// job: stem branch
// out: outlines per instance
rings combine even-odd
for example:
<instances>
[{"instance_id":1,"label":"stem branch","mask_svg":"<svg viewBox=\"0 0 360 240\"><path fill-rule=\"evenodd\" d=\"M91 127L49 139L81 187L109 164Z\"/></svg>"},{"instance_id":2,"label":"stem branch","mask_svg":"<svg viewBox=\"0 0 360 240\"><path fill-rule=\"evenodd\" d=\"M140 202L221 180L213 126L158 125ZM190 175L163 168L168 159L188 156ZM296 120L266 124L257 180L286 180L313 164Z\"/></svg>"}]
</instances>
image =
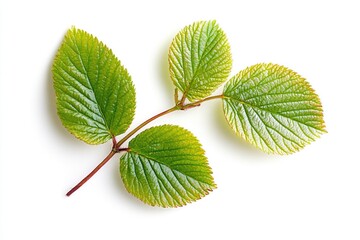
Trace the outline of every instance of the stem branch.
<instances>
[{"instance_id":1,"label":"stem branch","mask_svg":"<svg viewBox=\"0 0 360 240\"><path fill-rule=\"evenodd\" d=\"M198 101L192 103L184 104L186 98L185 93L182 98L175 106L164 111L148 119L139 125L134 129L126 135L117 143L114 135L112 138L113 145L112 150L98 166L94 169L82 180L65 195L70 196L76 191L84 184L106 164L116 153L123 151L129 151L129 148L120 148L122 144L136 133L142 128L146 125L158 118L177 110L184 110L200 106L200 104L207 101L224 97L223 95L219 95L208 97Z\"/></svg>"},{"instance_id":2,"label":"stem branch","mask_svg":"<svg viewBox=\"0 0 360 240\"><path fill-rule=\"evenodd\" d=\"M222 98L224 98L224 95L220 94L222 95L217 95L208 97L195 102L184 105L183 106L184 109L187 109L193 107L200 106L201 103L212 100Z\"/></svg>"},{"instance_id":3,"label":"stem branch","mask_svg":"<svg viewBox=\"0 0 360 240\"><path fill-rule=\"evenodd\" d=\"M118 148L127 140L132 136L138 131L146 125L158 118L174 111L178 110L178 108L179 107L175 106L162 112L148 119L139 125L134 129L130 132L117 143L116 147Z\"/></svg>"}]
</instances>

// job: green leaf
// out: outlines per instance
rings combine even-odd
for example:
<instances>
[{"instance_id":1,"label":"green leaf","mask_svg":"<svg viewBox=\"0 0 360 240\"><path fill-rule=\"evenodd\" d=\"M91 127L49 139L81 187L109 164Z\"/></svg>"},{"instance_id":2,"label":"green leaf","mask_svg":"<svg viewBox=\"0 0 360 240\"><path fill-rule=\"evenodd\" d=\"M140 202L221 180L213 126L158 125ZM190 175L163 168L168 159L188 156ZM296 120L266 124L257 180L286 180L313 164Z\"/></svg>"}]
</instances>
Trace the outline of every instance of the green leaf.
<instances>
[{"instance_id":1,"label":"green leaf","mask_svg":"<svg viewBox=\"0 0 360 240\"><path fill-rule=\"evenodd\" d=\"M212 172L200 143L192 133L178 126L168 125L163 125L148 129L138 135L130 141L129 146L130 150L120 158L120 171L122 179L127 190L132 194L144 202L152 206L171 207L181 206L201 198L206 195L216 186L211 175Z\"/></svg>"},{"instance_id":2,"label":"green leaf","mask_svg":"<svg viewBox=\"0 0 360 240\"><path fill-rule=\"evenodd\" d=\"M257 64L240 72L235 76L225 85L224 90L223 106L226 118L233 130L248 141L264 151L269 153L288 154L299 150L319 137L325 130L321 103L319 98L306 80L296 73L285 67L272 64Z\"/></svg>"},{"instance_id":3,"label":"green leaf","mask_svg":"<svg viewBox=\"0 0 360 240\"><path fill-rule=\"evenodd\" d=\"M96 38L84 31L72 27L67 33L58 51L54 61L52 70L57 103L57 108L58 114L63 124L73 135L89 144L98 144L103 143L115 136L125 132L133 120L135 109L135 90L130 77L127 71L121 64L112 51Z\"/></svg>"},{"instance_id":4,"label":"green leaf","mask_svg":"<svg viewBox=\"0 0 360 240\"><path fill-rule=\"evenodd\" d=\"M169 67L171 79L175 85L184 95L188 100L192 102L208 96L222 84L228 77L231 70L232 62L229 43L224 33L215 21L200 21L186 27L177 34L173 40L169 50Z\"/></svg>"}]
</instances>

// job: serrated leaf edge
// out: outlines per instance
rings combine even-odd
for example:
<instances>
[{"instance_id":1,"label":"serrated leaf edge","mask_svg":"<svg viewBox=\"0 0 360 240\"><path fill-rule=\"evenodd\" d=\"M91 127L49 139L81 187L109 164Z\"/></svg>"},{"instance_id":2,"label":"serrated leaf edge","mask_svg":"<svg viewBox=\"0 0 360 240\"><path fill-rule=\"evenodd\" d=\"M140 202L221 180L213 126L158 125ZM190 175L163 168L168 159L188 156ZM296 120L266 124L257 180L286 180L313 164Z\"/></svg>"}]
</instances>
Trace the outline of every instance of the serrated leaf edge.
<instances>
[{"instance_id":1,"label":"serrated leaf edge","mask_svg":"<svg viewBox=\"0 0 360 240\"><path fill-rule=\"evenodd\" d=\"M295 75L299 76L299 80L301 80L303 84L305 84L309 91L315 94L318 101L318 106L321 110L318 116L322 119L321 123L321 127L320 129L309 126L305 124L308 127L310 127L318 131L318 135L315 136L318 140L323 134L327 133L325 122L323 119L324 115L323 114L323 108L319 97L308 81L303 77L295 71L285 66L277 64L269 63L258 63L245 68L240 71L229 79L225 85L223 91L223 96L222 107L224 115L226 116L225 111L225 106L224 106L226 99L231 98L226 96L225 96L224 92L227 86L231 82L234 77L240 80L241 77L238 75L242 75L242 72L247 72L253 67L257 65L265 65L266 67L270 66L284 68L284 70L291 71ZM253 140L248 138L244 133L240 132L232 125L227 117L225 117L226 121L230 127L236 134L238 136L245 140L258 149L259 149L268 154L289 155L299 151L311 143L311 141L305 141L306 143L302 146L290 152L282 151L284 152L279 152L269 148L269 147L265 149L260 146ZM256 106L252 106L250 103L242 102L241 104L250 106L251 108L255 108L260 110L286 118L288 118L277 113L273 113L269 111L260 108ZM302 123L296 120L289 118L290 119L299 123L302 124Z\"/></svg>"},{"instance_id":2,"label":"serrated leaf edge","mask_svg":"<svg viewBox=\"0 0 360 240\"><path fill-rule=\"evenodd\" d=\"M123 184L127 191L134 197L142 202L146 204L154 207L156 206L166 208L176 208L186 206L186 205L197 201L203 198L209 194L211 192L217 188L217 185L214 180L213 173L212 169L205 154L205 150L203 148L201 143L194 134L190 131L180 126L176 125L168 124L160 125L161 126L167 126L176 127L185 131L189 134L196 139L200 149L201 149L201 154L205 156L208 164L209 169L209 173L211 177L212 182L212 186L207 183L202 182L203 184L208 186L210 187L206 189L205 188L203 193L198 196L200 197L196 199L192 199L189 201L183 200L182 204L171 206L172 205L167 206L163 204L159 204L157 200L155 204L148 201L146 197L142 198L139 198L132 193L131 189L129 189L127 185ZM170 169L171 171L175 171L183 175L185 175L184 174L176 170L171 169L170 167L165 164L159 162L148 156L144 154L140 154L129 148L129 151L120 157L120 162L124 156L128 153L133 153L146 158L146 159L150 159L160 165L163 165ZM155 126L144 130L143 132L139 133L140 134L146 131L147 131L160 126ZM134 138L129 142L129 147L131 143L135 138ZM120 174L123 182L124 182L123 176ZM196 180L196 181L200 182L202 181L200 181Z\"/></svg>"},{"instance_id":3,"label":"serrated leaf edge","mask_svg":"<svg viewBox=\"0 0 360 240\"><path fill-rule=\"evenodd\" d=\"M229 57L231 64L230 70L228 75L230 75L232 66L232 58L231 47L227 37L227 35L218 24L216 20L203 20L199 21L196 21L192 23L187 25L184 27L175 35L170 44L170 46L173 46L177 39L177 35L183 33L189 28L193 25L197 23L197 24L204 23L208 22L217 26L218 27L218 31L222 33L224 36L226 40L227 47L229 48ZM178 90L182 92L184 98L188 99L191 102L193 102L200 99L194 98L188 98L187 94L191 86L194 79L191 79L191 81L189 81L189 85L183 92L179 87L177 83L172 76L171 72L170 74L170 78L176 88L176 92ZM168 64L170 70L171 62L170 58L171 52L171 47L170 48L169 46L167 57L168 55ZM213 90L209 95L210 95L222 86L226 81L224 79L223 83L218 85L218 87Z\"/></svg>"},{"instance_id":4,"label":"serrated leaf edge","mask_svg":"<svg viewBox=\"0 0 360 240\"><path fill-rule=\"evenodd\" d=\"M134 102L135 100L134 109L134 113L132 117L131 122L133 122L135 116L136 108L136 89L134 84L132 80L132 78L127 69L113 52L112 49L107 46L104 42L99 40L96 36L82 29L76 28L73 24L66 32L59 47L58 48L52 62L51 69L52 79L54 79L54 65L55 61L59 59L59 55L60 55L59 51L65 44L66 46L65 40L71 32L75 32L73 33L79 32L87 34L96 41L98 41L99 45L108 49L110 54L114 56L115 60L119 62L119 67L121 67L130 78L130 82L131 86L134 90ZM63 127L72 135L78 139L88 144L93 145L103 144L105 143L113 137L115 136L110 130L110 129L107 125L106 121L104 121L104 123L106 127L109 134L109 135L106 140L105 140L101 142L92 142L84 141L84 139L79 136L73 132L73 131L70 127L65 125L62 120L60 121ZM55 92L56 104L57 115L60 116L58 107L59 95L58 91L53 91ZM101 113L102 118L105 119L102 108L98 108ZM87 73L86 72L86 77L90 83L89 77ZM53 85L53 89L55 89L54 82L55 81L52 81ZM97 102L95 104L99 105ZM97 100L95 96L96 102ZM131 123L129 126L130 127Z\"/></svg>"}]
</instances>

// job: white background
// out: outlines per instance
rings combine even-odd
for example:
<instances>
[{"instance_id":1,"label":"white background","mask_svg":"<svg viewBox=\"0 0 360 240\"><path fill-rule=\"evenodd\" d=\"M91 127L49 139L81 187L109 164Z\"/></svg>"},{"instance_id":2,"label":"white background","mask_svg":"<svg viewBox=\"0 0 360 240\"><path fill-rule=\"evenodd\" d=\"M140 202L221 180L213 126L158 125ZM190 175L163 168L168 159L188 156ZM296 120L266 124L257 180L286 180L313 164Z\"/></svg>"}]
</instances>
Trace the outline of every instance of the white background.
<instances>
[{"instance_id":1,"label":"white background","mask_svg":"<svg viewBox=\"0 0 360 240\"><path fill-rule=\"evenodd\" d=\"M0 158L1 162L0 225L0 240L35 239L39 240L88 239L275 239L360 239L360 186L359 129L360 8L355 1L211 1L180 0L176 1L82 1L0 0ZM74 25L95 35L112 49L132 75L137 92L137 109L132 128L147 118L173 105L173 88L167 71L167 49L173 37L181 28L195 21L215 19L227 34L233 53L233 74L254 63L269 62L281 64L293 69L308 79L322 100L328 133L299 153L287 156L266 155L235 136L225 122L219 101L207 102L200 108L174 113L156 121L153 125L168 123L181 125L192 131L202 142L219 188L203 199L178 209L164 209L147 206L126 192L118 173L118 159L114 158L92 179L70 198L65 197L66 192L103 159L111 147L110 143L98 146L90 146L76 139L63 128L56 114L50 69L54 55L67 29Z\"/></svg>"}]
</instances>

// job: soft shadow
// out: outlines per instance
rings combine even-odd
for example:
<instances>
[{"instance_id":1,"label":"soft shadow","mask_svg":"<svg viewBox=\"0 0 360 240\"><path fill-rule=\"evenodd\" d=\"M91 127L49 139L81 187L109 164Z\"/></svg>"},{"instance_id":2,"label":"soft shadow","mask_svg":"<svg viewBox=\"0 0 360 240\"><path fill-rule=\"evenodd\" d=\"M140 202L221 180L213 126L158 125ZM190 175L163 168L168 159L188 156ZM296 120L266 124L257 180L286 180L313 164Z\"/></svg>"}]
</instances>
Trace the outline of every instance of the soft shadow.
<instances>
[{"instance_id":1,"label":"soft shadow","mask_svg":"<svg viewBox=\"0 0 360 240\"><path fill-rule=\"evenodd\" d=\"M77 145L80 147L84 147L85 145L83 142L77 139L66 130L57 114L56 105L56 98L55 91L53 85L52 72L51 72L53 61L56 55L58 49L57 47L54 51L44 74L44 107L47 113L49 124L51 127L50 131L55 131L57 137L61 138L62 142L64 142L72 146ZM139 200L128 193L123 184L119 172L119 166L117 165L112 168L111 176L113 174L114 184L114 188L118 191L119 195L121 201L126 203L129 207L143 211L152 211L163 212L164 209L156 207L152 207L147 205L143 203ZM167 62L165 60L162 64L166 69L165 63ZM56 46L60 46L62 38L58 45ZM169 86L172 82L169 80ZM161 70L164 72L166 70ZM163 76L163 74L160 75Z\"/></svg>"},{"instance_id":2,"label":"soft shadow","mask_svg":"<svg viewBox=\"0 0 360 240\"><path fill-rule=\"evenodd\" d=\"M45 78L45 82L44 91L45 99L44 104L45 104L44 108L46 109L47 115L49 119L50 124L53 128L53 129L57 134L65 142L70 143L71 145L75 144L79 145L82 144L82 143L69 133L62 124L60 119L57 114L56 105L56 98L54 89L53 84L52 73L51 71L54 58L58 49L56 48L54 51L46 69ZM60 41L58 45L59 47L61 42Z\"/></svg>"},{"instance_id":3,"label":"soft shadow","mask_svg":"<svg viewBox=\"0 0 360 240\"><path fill-rule=\"evenodd\" d=\"M251 160L252 161L255 159L259 160L264 159L264 156L268 157L268 154L264 153L240 137L236 135L227 122L225 118L221 104L216 104L213 109L213 116L215 116L211 118L211 124L215 127L211 131L216 131L216 135L220 137L219 141L227 145L231 145L233 149L237 149L240 155L249 156L241 159ZM162 85L164 90L167 94L168 99L173 99L175 86L173 84L169 74L168 53L169 47L171 43L172 39L170 38L163 42L164 43L159 51L158 61L159 65L158 70L159 76L162 80L163 84ZM205 107L209 107L208 105ZM248 157L253 156L250 158Z\"/></svg>"},{"instance_id":4,"label":"soft shadow","mask_svg":"<svg viewBox=\"0 0 360 240\"><path fill-rule=\"evenodd\" d=\"M158 76L161 80L163 84L160 85L163 87L163 91L167 93L167 99L173 99L175 86L174 86L170 77L168 59L168 50L171 42L171 38L169 38L162 44L160 50L159 48L158 63L159 61L158 68Z\"/></svg>"}]
</instances>

